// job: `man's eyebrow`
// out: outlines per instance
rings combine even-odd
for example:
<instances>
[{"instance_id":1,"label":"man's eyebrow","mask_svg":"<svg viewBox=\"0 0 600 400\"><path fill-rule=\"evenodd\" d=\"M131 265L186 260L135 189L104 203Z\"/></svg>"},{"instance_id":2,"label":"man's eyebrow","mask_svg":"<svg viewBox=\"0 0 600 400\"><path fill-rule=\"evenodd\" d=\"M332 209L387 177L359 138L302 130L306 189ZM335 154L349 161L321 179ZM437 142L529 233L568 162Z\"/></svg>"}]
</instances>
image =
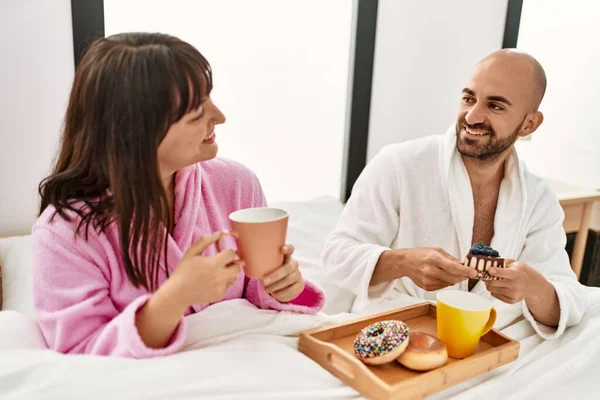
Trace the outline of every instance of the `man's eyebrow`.
<instances>
[{"instance_id":1,"label":"man's eyebrow","mask_svg":"<svg viewBox=\"0 0 600 400\"><path fill-rule=\"evenodd\" d=\"M507 104L508 105L512 105L512 103L506 98L502 96L489 96L488 99L492 101L502 102Z\"/></svg>"},{"instance_id":2,"label":"man's eyebrow","mask_svg":"<svg viewBox=\"0 0 600 400\"><path fill-rule=\"evenodd\" d=\"M506 97L497 95L492 95L494 96L489 96L487 99L491 101L501 102L506 104L508 105L512 105L512 104ZM472 90L468 88L463 88L462 92L468 94L472 96L476 96L476 93Z\"/></svg>"}]
</instances>

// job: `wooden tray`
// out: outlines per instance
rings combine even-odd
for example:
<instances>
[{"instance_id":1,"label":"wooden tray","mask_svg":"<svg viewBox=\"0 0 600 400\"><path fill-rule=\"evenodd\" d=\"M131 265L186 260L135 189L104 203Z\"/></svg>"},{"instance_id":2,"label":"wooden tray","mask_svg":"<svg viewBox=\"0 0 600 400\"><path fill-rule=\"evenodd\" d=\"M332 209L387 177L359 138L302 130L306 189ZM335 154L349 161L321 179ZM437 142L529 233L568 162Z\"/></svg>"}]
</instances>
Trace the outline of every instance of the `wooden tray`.
<instances>
[{"instance_id":1,"label":"wooden tray","mask_svg":"<svg viewBox=\"0 0 600 400\"><path fill-rule=\"evenodd\" d=\"M436 306L430 303L423 303L325 328L306 331L300 334L298 349L364 396L371 399L419 399L518 359L520 343L492 329L482 337L477 350L473 356L461 360L449 358L446 365L427 372L417 372L407 369L395 361L382 366L370 366L363 363L354 355L353 342L359 331L368 325L381 320L394 319L404 321L412 331L421 331L436 335Z\"/></svg>"}]
</instances>

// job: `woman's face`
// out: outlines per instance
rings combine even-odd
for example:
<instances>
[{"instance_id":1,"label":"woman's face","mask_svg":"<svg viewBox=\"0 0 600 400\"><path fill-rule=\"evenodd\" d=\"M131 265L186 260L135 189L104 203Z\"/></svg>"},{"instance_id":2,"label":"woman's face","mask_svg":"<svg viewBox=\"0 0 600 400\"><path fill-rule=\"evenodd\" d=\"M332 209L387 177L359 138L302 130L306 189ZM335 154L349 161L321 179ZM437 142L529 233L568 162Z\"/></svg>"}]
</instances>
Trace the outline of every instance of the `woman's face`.
<instances>
[{"instance_id":1,"label":"woman's face","mask_svg":"<svg viewBox=\"0 0 600 400\"><path fill-rule=\"evenodd\" d=\"M215 133L215 126L224 123L226 119L224 115L208 96L198 108L186 114L178 121L171 126L159 146L157 154L160 172L163 179L168 177L178 170L193 164L216 157L218 149Z\"/></svg>"}]
</instances>

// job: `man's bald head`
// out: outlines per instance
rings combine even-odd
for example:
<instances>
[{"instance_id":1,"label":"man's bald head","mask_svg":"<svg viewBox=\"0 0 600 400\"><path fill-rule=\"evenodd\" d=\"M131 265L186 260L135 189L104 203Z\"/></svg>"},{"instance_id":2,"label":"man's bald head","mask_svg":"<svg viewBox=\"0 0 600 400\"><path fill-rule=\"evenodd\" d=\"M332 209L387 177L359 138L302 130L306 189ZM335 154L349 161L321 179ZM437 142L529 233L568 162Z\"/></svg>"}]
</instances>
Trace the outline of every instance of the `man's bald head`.
<instances>
[{"instance_id":1,"label":"man's bald head","mask_svg":"<svg viewBox=\"0 0 600 400\"><path fill-rule=\"evenodd\" d=\"M507 73L515 79L523 80L526 86L521 86L521 90L528 91L527 95L531 96L531 103L533 110L537 110L542 101L545 94L547 83L546 75L544 70L540 63L531 55L515 49L502 49L493 52L482 59L476 64L476 68L493 65L500 69L505 69Z\"/></svg>"},{"instance_id":2,"label":"man's bald head","mask_svg":"<svg viewBox=\"0 0 600 400\"><path fill-rule=\"evenodd\" d=\"M518 138L532 134L543 123L543 115L538 109L546 91L546 75L540 63L533 56L514 50L499 50L488 55L477 63L462 92L461 103L456 125L458 150L465 157L487 162L492 162L508 152Z\"/></svg>"}]
</instances>

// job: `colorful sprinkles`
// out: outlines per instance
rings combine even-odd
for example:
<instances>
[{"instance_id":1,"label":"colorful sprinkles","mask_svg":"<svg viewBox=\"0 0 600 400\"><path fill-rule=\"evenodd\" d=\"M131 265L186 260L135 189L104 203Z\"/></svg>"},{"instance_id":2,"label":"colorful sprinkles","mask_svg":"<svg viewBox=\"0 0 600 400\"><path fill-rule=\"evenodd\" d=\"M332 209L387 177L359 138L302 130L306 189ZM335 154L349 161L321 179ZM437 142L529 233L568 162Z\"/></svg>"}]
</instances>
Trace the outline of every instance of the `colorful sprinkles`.
<instances>
[{"instance_id":1,"label":"colorful sprinkles","mask_svg":"<svg viewBox=\"0 0 600 400\"><path fill-rule=\"evenodd\" d=\"M395 320L386 320L374 323L368 326L359 332L354 342L354 350L356 355L361 358L366 359L374 358L384 355L393 350L401 344L408 338L409 332L408 326L403 322Z\"/></svg>"}]
</instances>

